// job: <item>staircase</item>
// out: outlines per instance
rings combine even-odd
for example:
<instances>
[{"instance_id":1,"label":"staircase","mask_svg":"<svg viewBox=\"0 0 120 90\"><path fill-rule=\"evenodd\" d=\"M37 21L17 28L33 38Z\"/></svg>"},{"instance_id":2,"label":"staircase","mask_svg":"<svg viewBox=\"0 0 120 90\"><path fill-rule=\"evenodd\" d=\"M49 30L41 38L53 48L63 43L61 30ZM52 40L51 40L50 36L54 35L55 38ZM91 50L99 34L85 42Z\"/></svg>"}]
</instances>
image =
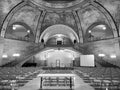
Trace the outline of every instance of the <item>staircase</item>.
<instances>
[{"instance_id":1,"label":"staircase","mask_svg":"<svg viewBox=\"0 0 120 90\"><path fill-rule=\"evenodd\" d=\"M15 66L19 67L20 66L28 60L30 59L28 58L30 58L45 48L44 45L40 44L40 46L38 43L38 45L34 47L29 50L29 53L27 53L23 55L21 55L21 57L19 59L11 61L12 62L9 62L2 66L3 67L14 67Z\"/></svg>"},{"instance_id":2,"label":"staircase","mask_svg":"<svg viewBox=\"0 0 120 90\"><path fill-rule=\"evenodd\" d=\"M114 65L115 61L113 62L112 62L108 60L103 60L102 58L102 60L99 58L95 57L95 62L96 66L98 66L102 67L100 66L105 67L118 67L115 63ZM85 51L84 45L77 43L76 43L73 48L79 52L81 52L84 56L84 54L87 55L85 54L90 54L90 52L86 50Z\"/></svg>"}]
</instances>

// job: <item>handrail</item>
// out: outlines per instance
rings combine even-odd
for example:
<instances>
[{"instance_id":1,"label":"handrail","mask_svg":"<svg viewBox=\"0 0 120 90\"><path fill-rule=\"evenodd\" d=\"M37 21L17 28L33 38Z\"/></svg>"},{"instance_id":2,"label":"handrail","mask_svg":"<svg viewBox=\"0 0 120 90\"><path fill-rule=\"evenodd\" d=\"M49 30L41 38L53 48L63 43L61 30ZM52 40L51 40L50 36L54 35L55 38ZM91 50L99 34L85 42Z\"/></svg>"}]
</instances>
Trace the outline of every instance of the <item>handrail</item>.
<instances>
[{"instance_id":1,"label":"handrail","mask_svg":"<svg viewBox=\"0 0 120 90\"><path fill-rule=\"evenodd\" d=\"M32 48L29 53L28 52L26 56L26 54L22 55L22 57L18 58L20 59L14 60L12 61L7 63L7 64L2 65L2 67L9 67L18 66L16 65L20 66L23 62L26 62L29 58L33 56L37 53L41 51L40 50L44 49L45 47L41 44L40 46L38 43L38 45Z\"/></svg>"}]
</instances>

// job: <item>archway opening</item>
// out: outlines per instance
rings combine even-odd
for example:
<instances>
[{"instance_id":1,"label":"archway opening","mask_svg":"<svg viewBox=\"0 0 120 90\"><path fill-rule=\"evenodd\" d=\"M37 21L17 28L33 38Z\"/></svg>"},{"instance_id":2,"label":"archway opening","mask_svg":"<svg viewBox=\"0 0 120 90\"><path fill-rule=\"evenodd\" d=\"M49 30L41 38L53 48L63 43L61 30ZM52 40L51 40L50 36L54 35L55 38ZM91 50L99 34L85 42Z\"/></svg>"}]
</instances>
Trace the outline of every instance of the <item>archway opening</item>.
<instances>
[{"instance_id":1,"label":"archway opening","mask_svg":"<svg viewBox=\"0 0 120 90\"><path fill-rule=\"evenodd\" d=\"M61 43L62 45L62 41L64 44L64 40L62 40L63 38L63 36L69 38L73 44L74 42L74 41L79 43L79 38L75 31L70 27L65 25L59 24L55 25L53 25L49 27L45 30L44 31L41 35L40 38L39 42L41 42L43 39L45 44L46 44L48 40L52 37L57 37L56 40L59 44Z\"/></svg>"},{"instance_id":2,"label":"archway opening","mask_svg":"<svg viewBox=\"0 0 120 90\"><path fill-rule=\"evenodd\" d=\"M22 67L30 65L33 66L38 66L38 67L40 66L47 67L45 66L50 67L73 67L76 61L78 65L79 64L81 63L78 63L78 59L80 58L81 53L78 52L72 49L68 48L69 49L63 48L59 48L61 49L55 48L50 48L52 49L47 49L43 51L38 53L24 63L23 64L22 66L24 66Z\"/></svg>"},{"instance_id":3,"label":"archway opening","mask_svg":"<svg viewBox=\"0 0 120 90\"><path fill-rule=\"evenodd\" d=\"M32 29L26 24L22 22L16 22L8 26L5 34L5 38L19 40L23 41L27 41L34 42L35 38L35 34L34 36Z\"/></svg>"},{"instance_id":4,"label":"archway opening","mask_svg":"<svg viewBox=\"0 0 120 90\"><path fill-rule=\"evenodd\" d=\"M105 22L96 22L92 24L87 30L85 37L85 41L89 41L88 42L92 41L96 41L105 39L109 39L114 37L112 30Z\"/></svg>"}]
</instances>

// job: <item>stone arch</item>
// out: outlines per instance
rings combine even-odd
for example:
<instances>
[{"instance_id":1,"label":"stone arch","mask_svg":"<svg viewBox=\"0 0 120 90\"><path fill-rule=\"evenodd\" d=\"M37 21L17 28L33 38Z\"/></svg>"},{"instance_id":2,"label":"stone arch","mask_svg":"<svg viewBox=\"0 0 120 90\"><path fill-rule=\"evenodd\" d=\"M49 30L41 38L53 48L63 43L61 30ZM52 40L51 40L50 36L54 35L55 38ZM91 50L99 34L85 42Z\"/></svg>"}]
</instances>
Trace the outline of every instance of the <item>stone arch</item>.
<instances>
[{"instance_id":1,"label":"stone arch","mask_svg":"<svg viewBox=\"0 0 120 90\"><path fill-rule=\"evenodd\" d=\"M5 33L5 36L3 37L10 39L20 40L25 41L29 41L34 42L35 38L35 36L32 30L26 23L20 22L16 22L12 23L9 27L8 25L7 29Z\"/></svg>"},{"instance_id":2,"label":"stone arch","mask_svg":"<svg viewBox=\"0 0 120 90\"><path fill-rule=\"evenodd\" d=\"M39 41L40 43L43 38L46 43L47 41L48 40L50 36L52 36L56 34L63 34L67 36L71 39L72 42L74 42L75 38L79 44L79 38L75 31L70 27L65 25L59 24L55 25L53 25L49 27L45 30L43 32L40 37L40 40ZM65 30L60 30L63 29Z\"/></svg>"},{"instance_id":3,"label":"stone arch","mask_svg":"<svg viewBox=\"0 0 120 90\"><path fill-rule=\"evenodd\" d=\"M106 19L108 23L108 24L112 30L113 34L114 37L118 37L118 30L115 24L114 20L112 16L109 12L110 11L108 11L103 7L105 6L103 6L96 1L94 0L92 0L92 1L88 3L84 6L82 8L78 7L75 11L77 12L77 16L78 14L79 10L81 15L81 11L84 10L85 7L90 6L94 7L96 9L102 13ZM79 16L78 16L81 24L81 18L83 17ZM85 37L83 34L83 41ZM82 31L85 31L83 30L85 29L81 28ZM87 30L86 28L85 30ZM82 26L81 25L81 27L82 27Z\"/></svg>"},{"instance_id":4,"label":"stone arch","mask_svg":"<svg viewBox=\"0 0 120 90\"><path fill-rule=\"evenodd\" d=\"M22 1L22 2L17 5L9 12L4 21L2 27L1 32L1 36L4 37L5 35L6 30L9 22L16 11L25 6L27 3Z\"/></svg>"},{"instance_id":5,"label":"stone arch","mask_svg":"<svg viewBox=\"0 0 120 90\"><path fill-rule=\"evenodd\" d=\"M107 19L112 29L114 37L118 37L118 31L113 18L111 14L110 14L108 10L106 10L104 6L102 6L99 2L95 1L91 3L93 4L92 5L105 15L105 16Z\"/></svg>"},{"instance_id":6,"label":"stone arch","mask_svg":"<svg viewBox=\"0 0 120 90\"><path fill-rule=\"evenodd\" d=\"M85 41L96 41L105 39L109 39L114 38L113 32L111 27L109 27L109 25L104 22L96 22L94 23L87 28L85 35ZM97 36L94 35L96 34ZM98 34L99 35L97 35L97 34ZM104 36L104 34L105 34L105 35ZM101 35L102 35L102 36L101 37ZM98 38L99 38L99 39L98 40ZM91 40L88 40L89 39Z\"/></svg>"},{"instance_id":7,"label":"stone arch","mask_svg":"<svg viewBox=\"0 0 120 90\"><path fill-rule=\"evenodd\" d=\"M32 8L36 9L36 7L38 11L39 10L41 12L44 10L38 7L36 6L38 5L34 5L31 1L26 0L22 0L22 2L13 7L14 8L10 10L10 11L4 20L1 31L1 36L4 37L5 37L5 33L8 26L10 22L10 21L15 14L16 12L17 14L17 11L26 6L30 6ZM36 27L37 29L37 24L39 23L36 23ZM39 17L42 15L40 13ZM38 19L39 19L40 18L38 18Z\"/></svg>"},{"instance_id":8,"label":"stone arch","mask_svg":"<svg viewBox=\"0 0 120 90\"><path fill-rule=\"evenodd\" d=\"M39 6L41 6L48 9L68 9L74 6L80 4L82 5L86 2L83 0L74 0L68 3L50 3L44 0L39 0L41 1L37 0L31 0L31 2Z\"/></svg>"}]
</instances>

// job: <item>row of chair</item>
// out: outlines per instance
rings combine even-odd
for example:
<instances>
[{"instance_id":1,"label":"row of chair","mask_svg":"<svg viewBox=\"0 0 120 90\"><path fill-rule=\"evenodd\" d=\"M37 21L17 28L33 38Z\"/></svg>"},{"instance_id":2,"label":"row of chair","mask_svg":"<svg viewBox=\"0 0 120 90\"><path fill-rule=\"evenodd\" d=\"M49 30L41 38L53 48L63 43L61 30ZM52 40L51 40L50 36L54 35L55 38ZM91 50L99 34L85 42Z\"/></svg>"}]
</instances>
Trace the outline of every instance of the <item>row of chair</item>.
<instances>
[{"instance_id":1,"label":"row of chair","mask_svg":"<svg viewBox=\"0 0 120 90\"><path fill-rule=\"evenodd\" d=\"M61 74L59 73L64 74L68 73L66 74L71 73L71 70L46 70L45 73L52 74L58 74L56 73Z\"/></svg>"},{"instance_id":2,"label":"row of chair","mask_svg":"<svg viewBox=\"0 0 120 90\"><path fill-rule=\"evenodd\" d=\"M14 90L16 90L21 87L23 86L28 82L37 76L38 74L43 72L43 70L41 68L37 67L28 67L30 68L23 67L25 68L15 67L10 68L8 67L3 67L5 68L0 68L0 90L12 90L14 87Z\"/></svg>"},{"instance_id":3,"label":"row of chair","mask_svg":"<svg viewBox=\"0 0 120 90\"><path fill-rule=\"evenodd\" d=\"M102 90L102 89L105 90L103 89L107 90L105 89L110 90L120 90L120 69L118 68L109 68L111 67L107 68L103 67L99 67L91 68L84 67L80 68L77 68L75 71L75 73L81 77L82 79L83 77L83 80L87 83L88 83L95 88L100 88Z\"/></svg>"}]
</instances>

